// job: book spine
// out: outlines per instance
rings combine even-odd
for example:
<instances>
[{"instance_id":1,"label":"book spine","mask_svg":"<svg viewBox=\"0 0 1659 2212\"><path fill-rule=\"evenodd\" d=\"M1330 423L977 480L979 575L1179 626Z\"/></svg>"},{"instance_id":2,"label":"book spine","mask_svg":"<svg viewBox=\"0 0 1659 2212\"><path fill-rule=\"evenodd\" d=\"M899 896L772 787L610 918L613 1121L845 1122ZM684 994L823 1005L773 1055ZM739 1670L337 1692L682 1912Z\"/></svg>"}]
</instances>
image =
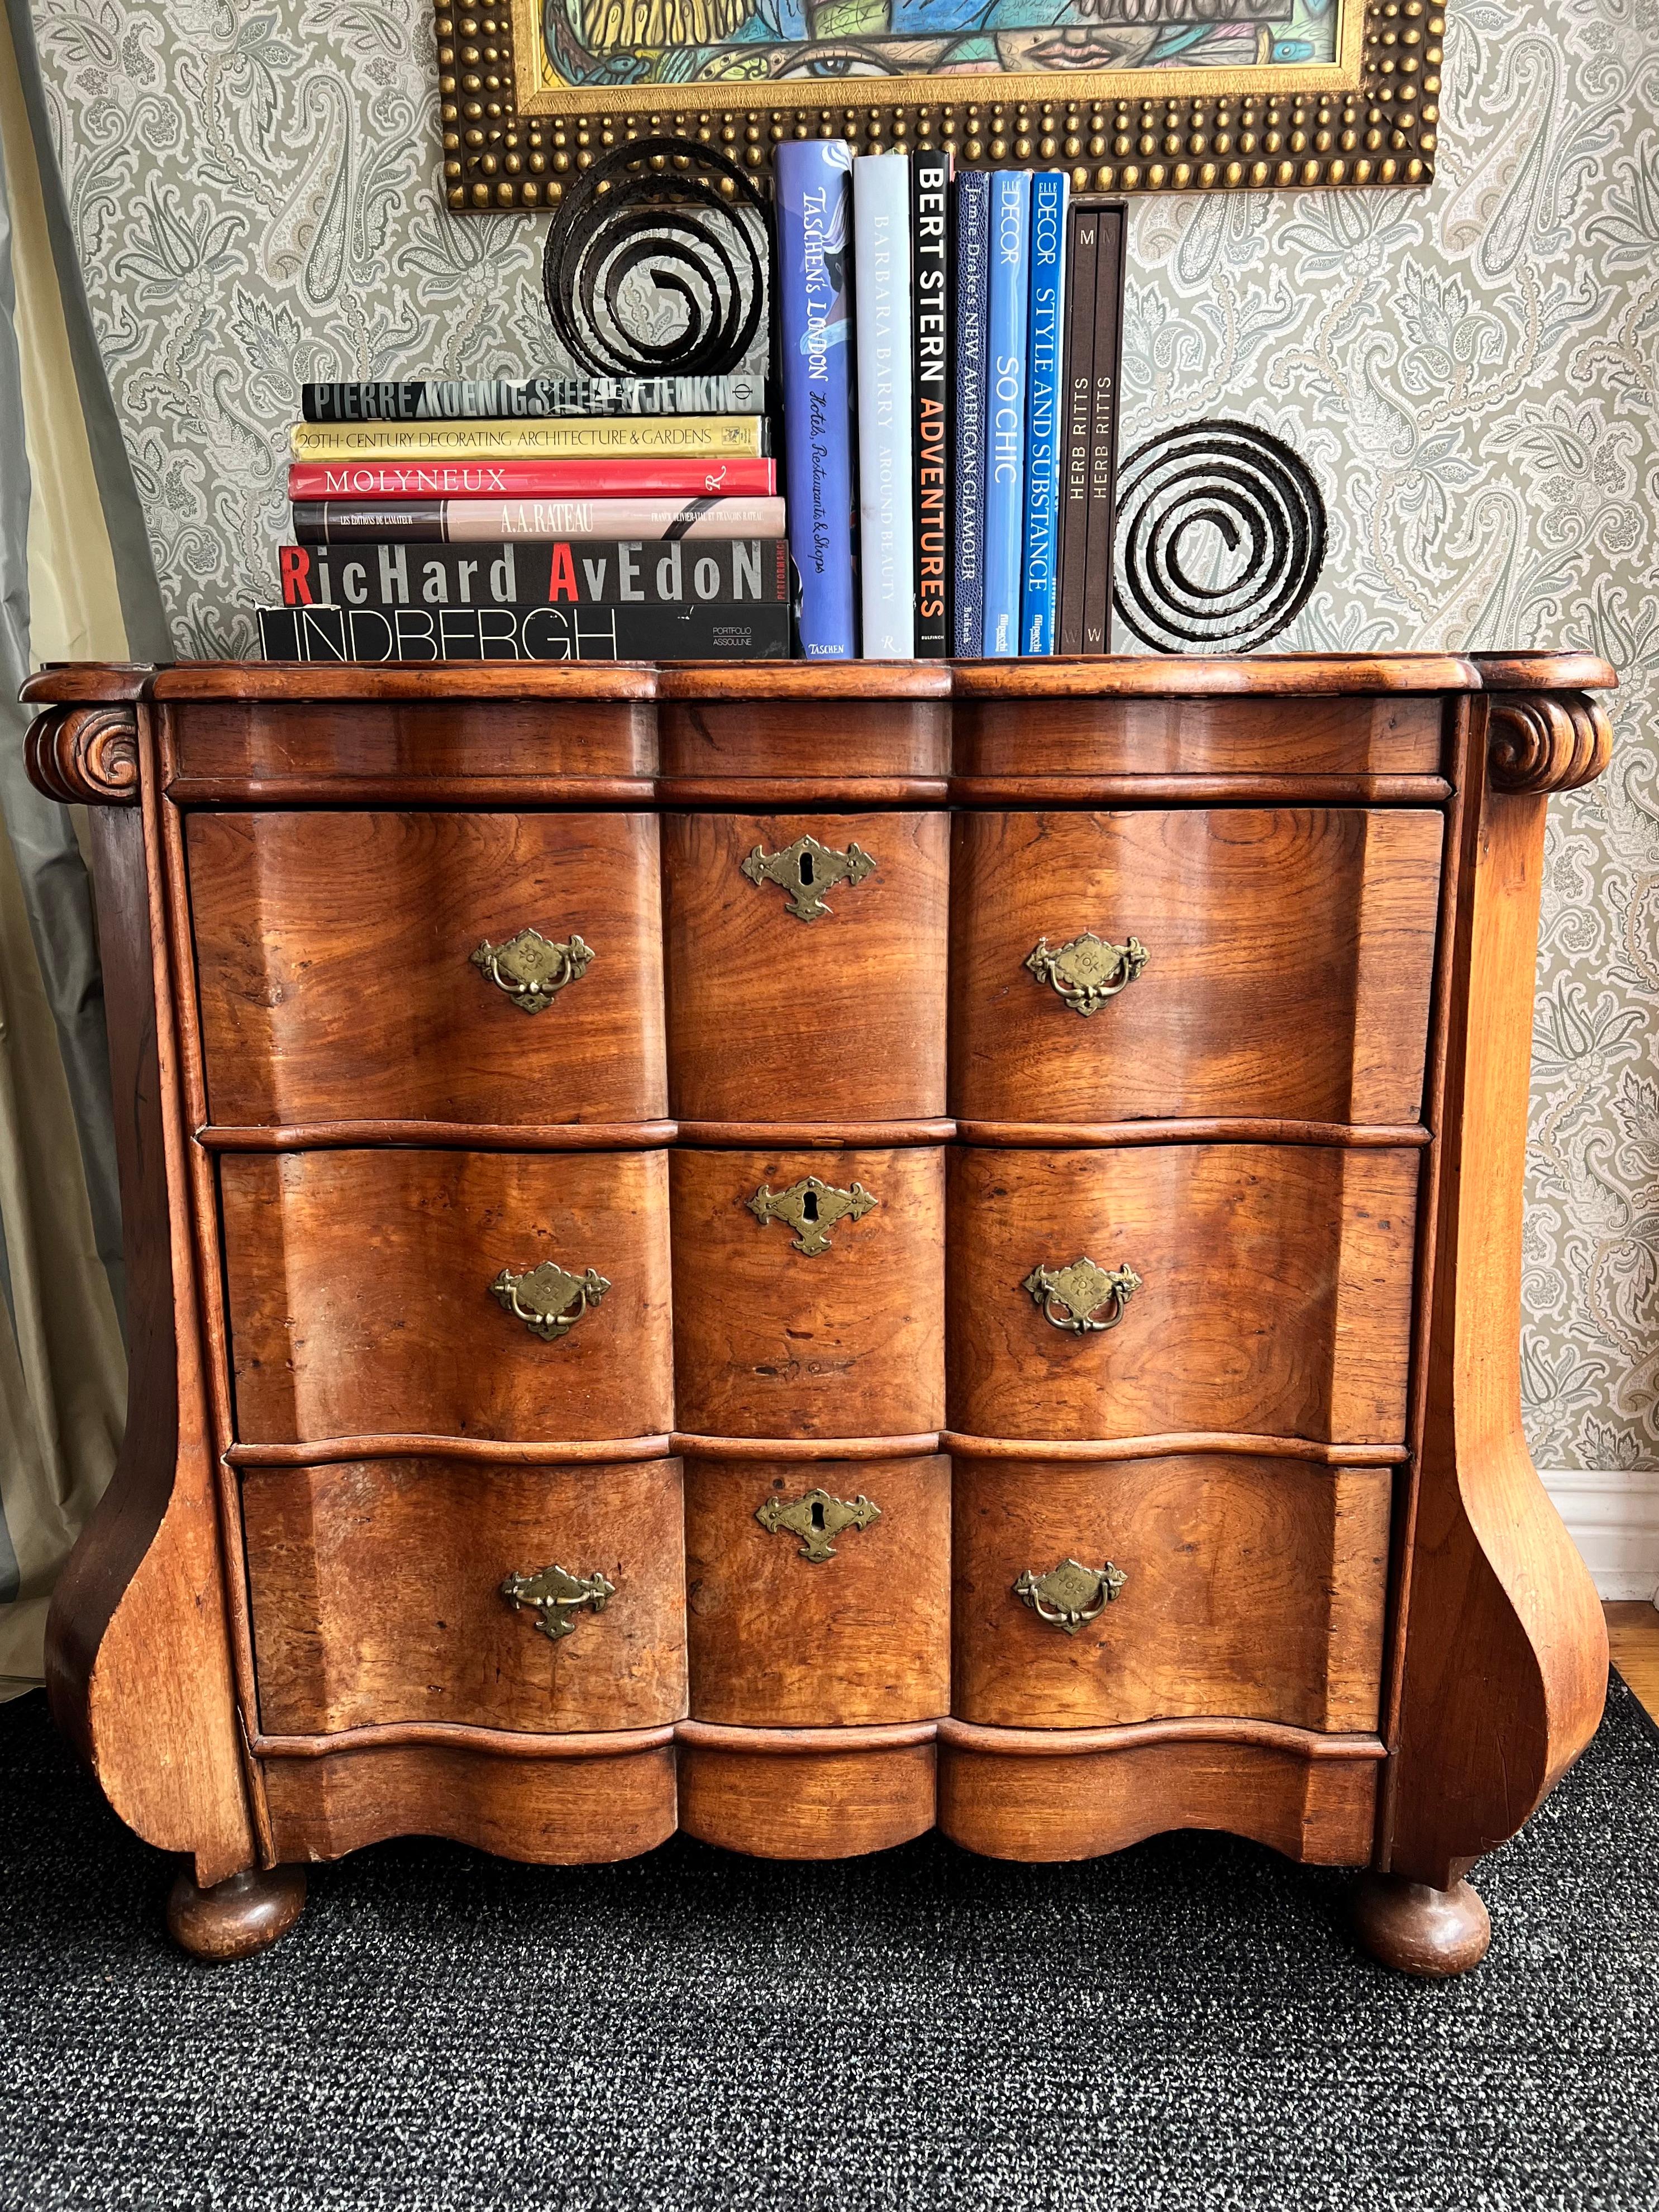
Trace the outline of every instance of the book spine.
<instances>
[{"instance_id":1,"label":"book spine","mask_svg":"<svg viewBox=\"0 0 1659 2212\"><path fill-rule=\"evenodd\" d=\"M909 246L910 161L907 155L887 153L859 157L853 163L861 599L861 658L907 659L915 656L915 623L911 369L913 348Z\"/></svg>"},{"instance_id":2,"label":"book spine","mask_svg":"<svg viewBox=\"0 0 1659 2212\"><path fill-rule=\"evenodd\" d=\"M1115 514L1127 220L1127 210L1120 204L1098 208L1090 432L1089 483L1084 603L1084 653L1099 655L1110 652L1115 537Z\"/></svg>"},{"instance_id":3,"label":"book spine","mask_svg":"<svg viewBox=\"0 0 1659 2212\"><path fill-rule=\"evenodd\" d=\"M485 421L429 424L374 422L350 425L294 424L289 434L295 460L385 462L489 460L681 459L748 459L768 454L770 428L764 416L678 416L568 418L538 422Z\"/></svg>"},{"instance_id":4,"label":"book spine","mask_svg":"<svg viewBox=\"0 0 1659 2212\"><path fill-rule=\"evenodd\" d=\"M290 500L392 500L630 497L677 494L685 497L732 495L769 496L777 494L777 463L767 458L714 463L661 457L632 461L580 459L468 464L444 463L391 465L295 463L289 470L288 490Z\"/></svg>"},{"instance_id":5,"label":"book spine","mask_svg":"<svg viewBox=\"0 0 1659 2212\"><path fill-rule=\"evenodd\" d=\"M924 658L947 658L951 649L950 599L951 431L949 283L951 264L949 216L953 159L951 154L929 151L913 155L912 266L915 334L913 400L915 654Z\"/></svg>"},{"instance_id":6,"label":"book spine","mask_svg":"<svg viewBox=\"0 0 1659 2212\"><path fill-rule=\"evenodd\" d=\"M266 660L315 662L646 660L787 658L790 648L790 609L783 602L742 608L651 607L613 603L579 606L517 604L500 606L394 608L324 606L257 609L262 651Z\"/></svg>"},{"instance_id":7,"label":"book spine","mask_svg":"<svg viewBox=\"0 0 1659 2212\"><path fill-rule=\"evenodd\" d=\"M1062 404L1062 467L1060 507L1059 605L1056 649L1060 654L1077 655L1084 651L1084 599L1094 334L1094 302L1099 219L1092 208L1074 205L1070 211L1066 276L1066 344Z\"/></svg>"},{"instance_id":8,"label":"book spine","mask_svg":"<svg viewBox=\"0 0 1659 2212\"><path fill-rule=\"evenodd\" d=\"M614 602L658 606L788 603L793 594L787 544L750 538L694 543L658 539L480 542L465 552L437 543L413 545L395 542L343 547L293 544L279 549L279 585L283 605L340 605L386 608L547 603L580 605Z\"/></svg>"},{"instance_id":9,"label":"book spine","mask_svg":"<svg viewBox=\"0 0 1659 2212\"><path fill-rule=\"evenodd\" d=\"M1028 362L1030 176L1027 172L996 172L993 179L988 324L989 343L983 652L988 658L1018 655L1024 544L1024 485Z\"/></svg>"},{"instance_id":10,"label":"book spine","mask_svg":"<svg viewBox=\"0 0 1659 2212\"><path fill-rule=\"evenodd\" d=\"M991 175L984 171L965 171L955 184L956 240L954 453L952 647L957 658L978 658L982 651L985 571L986 413L988 390Z\"/></svg>"},{"instance_id":11,"label":"book spine","mask_svg":"<svg viewBox=\"0 0 1659 2212\"><path fill-rule=\"evenodd\" d=\"M534 501L442 500L377 505L340 501L298 501L292 507L294 538L302 544L361 543L491 543L502 540L533 541L556 538L714 539L749 536L779 541L786 537L786 503L781 499L664 499L658 500Z\"/></svg>"},{"instance_id":12,"label":"book spine","mask_svg":"<svg viewBox=\"0 0 1659 2212\"><path fill-rule=\"evenodd\" d=\"M307 382L302 388L301 410L306 422L334 425L376 421L404 422L536 418L576 416L763 414L769 407L766 380L762 376L739 372L724 375L647 378L540 377L521 380Z\"/></svg>"},{"instance_id":13,"label":"book spine","mask_svg":"<svg viewBox=\"0 0 1659 2212\"><path fill-rule=\"evenodd\" d=\"M851 301L852 156L845 141L783 141L774 156L787 495L793 527L792 547L801 582L799 628L800 651L806 659L843 659L857 656L853 559Z\"/></svg>"},{"instance_id":14,"label":"book spine","mask_svg":"<svg viewBox=\"0 0 1659 2212\"><path fill-rule=\"evenodd\" d=\"M1033 658L1051 655L1054 651L1058 576L1058 511L1060 450L1061 361L1067 179L1064 173L1045 172L1033 175L1031 194L1027 422L1020 652Z\"/></svg>"}]
</instances>

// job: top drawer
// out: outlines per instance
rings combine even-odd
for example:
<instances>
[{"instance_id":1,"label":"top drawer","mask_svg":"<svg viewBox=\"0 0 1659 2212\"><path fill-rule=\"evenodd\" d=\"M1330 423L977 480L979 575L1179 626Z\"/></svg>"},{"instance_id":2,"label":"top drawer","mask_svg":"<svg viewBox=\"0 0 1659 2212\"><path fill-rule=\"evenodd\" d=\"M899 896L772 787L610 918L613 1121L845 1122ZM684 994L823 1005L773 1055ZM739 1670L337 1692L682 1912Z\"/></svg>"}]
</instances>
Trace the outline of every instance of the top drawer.
<instances>
[{"instance_id":1,"label":"top drawer","mask_svg":"<svg viewBox=\"0 0 1659 2212\"><path fill-rule=\"evenodd\" d=\"M211 1120L219 1125L295 1125L386 1119L518 1127L647 1121L666 1112L657 823L649 814L487 814L304 811L191 815L185 835Z\"/></svg>"}]
</instances>

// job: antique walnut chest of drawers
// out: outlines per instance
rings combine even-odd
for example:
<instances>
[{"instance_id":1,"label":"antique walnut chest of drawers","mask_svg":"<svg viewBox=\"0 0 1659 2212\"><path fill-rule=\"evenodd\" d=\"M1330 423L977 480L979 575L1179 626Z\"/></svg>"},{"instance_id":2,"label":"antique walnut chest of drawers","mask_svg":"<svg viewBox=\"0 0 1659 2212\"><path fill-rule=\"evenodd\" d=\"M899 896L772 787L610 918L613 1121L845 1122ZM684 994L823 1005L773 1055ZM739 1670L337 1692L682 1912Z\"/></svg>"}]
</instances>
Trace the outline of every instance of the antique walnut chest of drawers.
<instances>
[{"instance_id":1,"label":"antique walnut chest of drawers","mask_svg":"<svg viewBox=\"0 0 1659 2212\"><path fill-rule=\"evenodd\" d=\"M1171 1826L1229 1828L1304 1861L1365 1867L1358 1925L1379 1957L1425 1972L1473 1964L1486 1931L1466 1868L1517 1827L1588 1738L1601 1706L1606 1656L1595 1595L1530 1467L1517 1421L1519 1212L1544 807L1605 764L1604 665L1578 655L888 665L57 668L33 680L33 773L48 793L92 803L131 1278L132 1416L118 1479L59 1588L50 1638L54 1705L125 1820L193 1863L173 1892L173 1932L208 1956L270 1941L300 1910L303 1863L409 1832L551 1863L625 1857L673 1832L775 1857L867 1853L938 1826L972 1850L1036 1862L1101 1854Z\"/></svg>"}]
</instances>

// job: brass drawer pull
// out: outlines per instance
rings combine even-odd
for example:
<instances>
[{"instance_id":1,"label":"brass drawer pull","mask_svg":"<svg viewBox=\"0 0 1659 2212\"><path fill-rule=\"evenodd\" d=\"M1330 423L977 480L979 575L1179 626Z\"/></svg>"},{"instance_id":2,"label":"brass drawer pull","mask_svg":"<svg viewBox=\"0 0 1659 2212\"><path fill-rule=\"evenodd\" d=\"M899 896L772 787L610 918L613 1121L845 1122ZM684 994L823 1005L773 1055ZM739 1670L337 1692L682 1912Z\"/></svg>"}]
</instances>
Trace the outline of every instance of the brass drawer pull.
<instances>
[{"instance_id":1,"label":"brass drawer pull","mask_svg":"<svg viewBox=\"0 0 1659 2212\"><path fill-rule=\"evenodd\" d=\"M793 1249L809 1256L818 1255L832 1248L826 1231L844 1218L856 1222L879 1203L856 1181L848 1190L830 1186L811 1175L776 1194L763 1185L746 1203L763 1225L777 1219L797 1231Z\"/></svg>"},{"instance_id":2,"label":"brass drawer pull","mask_svg":"<svg viewBox=\"0 0 1659 2212\"><path fill-rule=\"evenodd\" d=\"M814 1563L823 1563L836 1555L831 1539L849 1528L863 1530L880 1516L880 1508L861 1493L851 1502L841 1499L817 1487L793 1503L769 1497L757 1511L755 1517L769 1534L787 1531L802 1538L799 1555Z\"/></svg>"},{"instance_id":3,"label":"brass drawer pull","mask_svg":"<svg viewBox=\"0 0 1659 2212\"><path fill-rule=\"evenodd\" d=\"M787 891L787 911L805 922L833 915L819 892L844 882L854 887L864 882L877 862L854 842L843 853L827 847L809 834L782 850L769 856L758 844L741 865L743 874L757 887L769 881Z\"/></svg>"},{"instance_id":4,"label":"brass drawer pull","mask_svg":"<svg viewBox=\"0 0 1659 2212\"><path fill-rule=\"evenodd\" d=\"M555 1563L531 1575L509 1574L500 1586L501 1595L514 1609L534 1613L536 1630L555 1643L571 1634L574 1627L574 1613L584 1609L602 1613L617 1590L601 1571L585 1577L573 1575Z\"/></svg>"},{"instance_id":5,"label":"brass drawer pull","mask_svg":"<svg viewBox=\"0 0 1659 2212\"><path fill-rule=\"evenodd\" d=\"M1066 945L1052 949L1042 939L1023 964L1040 980L1048 982L1068 1006L1085 1018L1093 1015L1144 972L1150 957L1144 945L1133 935L1121 946L1086 931Z\"/></svg>"},{"instance_id":6,"label":"brass drawer pull","mask_svg":"<svg viewBox=\"0 0 1659 2212\"><path fill-rule=\"evenodd\" d=\"M1108 1330L1120 1323L1127 1301L1142 1287L1142 1279L1127 1264L1108 1272L1085 1255L1059 1270L1039 1265L1024 1281L1022 1287L1030 1294L1048 1322L1058 1328L1079 1334Z\"/></svg>"},{"instance_id":7,"label":"brass drawer pull","mask_svg":"<svg viewBox=\"0 0 1659 2212\"><path fill-rule=\"evenodd\" d=\"M558 1341L567 1335L591 1307L597 1306L611 1286L609 1281L591 1267L579 1278L549 1260L520 1274L504 1267L489 1287L491 1293L506 1310L525 1324L531 1333L545 1341Z\"/></svg>"},{"instance_id":8,"label":"brass drawer pull","mask_svg":"<svg viewBox=\"0 0 1659 2212\"><path fill-rule=\"evenodd\" d=\"M581 978L596 953L574 933L562 945L547 939L528 926L497 946L485 939L469 957L522 1011L532 1014L544 1011L566 986Z\"/></svg>"},{"instance_id":9,"label":"brass drawer pull","mask_svg":"<svg viewBox=\"0 0 1659 2212\"><path fill-rule=\"evenodd\" d=\"M1028 1568L1013 1586L1013 1593L1045 1623L1060 1628L1066 1633L1074 1637L1084 1625L1097 1618L1124 1587L1128 1577L1109 1560L1098 1568L1087 1568L1073 1558L1070 1558L1040 1577Z\"/></svg>"}]
</instances>

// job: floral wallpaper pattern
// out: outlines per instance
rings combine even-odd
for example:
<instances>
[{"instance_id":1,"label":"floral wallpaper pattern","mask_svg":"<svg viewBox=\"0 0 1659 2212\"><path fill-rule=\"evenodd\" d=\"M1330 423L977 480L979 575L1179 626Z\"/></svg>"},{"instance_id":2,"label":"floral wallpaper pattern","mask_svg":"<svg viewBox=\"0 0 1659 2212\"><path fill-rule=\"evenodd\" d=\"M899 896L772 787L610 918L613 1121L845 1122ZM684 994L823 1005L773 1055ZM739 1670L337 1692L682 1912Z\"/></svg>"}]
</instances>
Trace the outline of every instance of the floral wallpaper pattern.
<instances>
[{"instance_id":1,"label":"floral wallpaper pattern","mask_svg":"<svg viewBox=\"0 0 1659 2212\"><path fill-rule=\"evenodd\" d=\"M1538 1014L1525 1275L1524 1391L1532 1443L1542 1466L1659 1468L1659 17L1656 0L1451 0L1438 182L1431 192L1143 198L1134 204L1126 390L1127 440L1206 413L1249 416L1291 440L1326 485L1334 532L1325 580L1285 643L1309 648L1592 646L1620 670L1616 762L1597 787L1552 806ZM38 39L73 223L180 654L245 653L283 531L283 433L307 377L524 374L549 352L536 287L541 228L532 217L452 220L439 204L429 9L415 0L34 0Z\"/></svg>"}]
</instances>

